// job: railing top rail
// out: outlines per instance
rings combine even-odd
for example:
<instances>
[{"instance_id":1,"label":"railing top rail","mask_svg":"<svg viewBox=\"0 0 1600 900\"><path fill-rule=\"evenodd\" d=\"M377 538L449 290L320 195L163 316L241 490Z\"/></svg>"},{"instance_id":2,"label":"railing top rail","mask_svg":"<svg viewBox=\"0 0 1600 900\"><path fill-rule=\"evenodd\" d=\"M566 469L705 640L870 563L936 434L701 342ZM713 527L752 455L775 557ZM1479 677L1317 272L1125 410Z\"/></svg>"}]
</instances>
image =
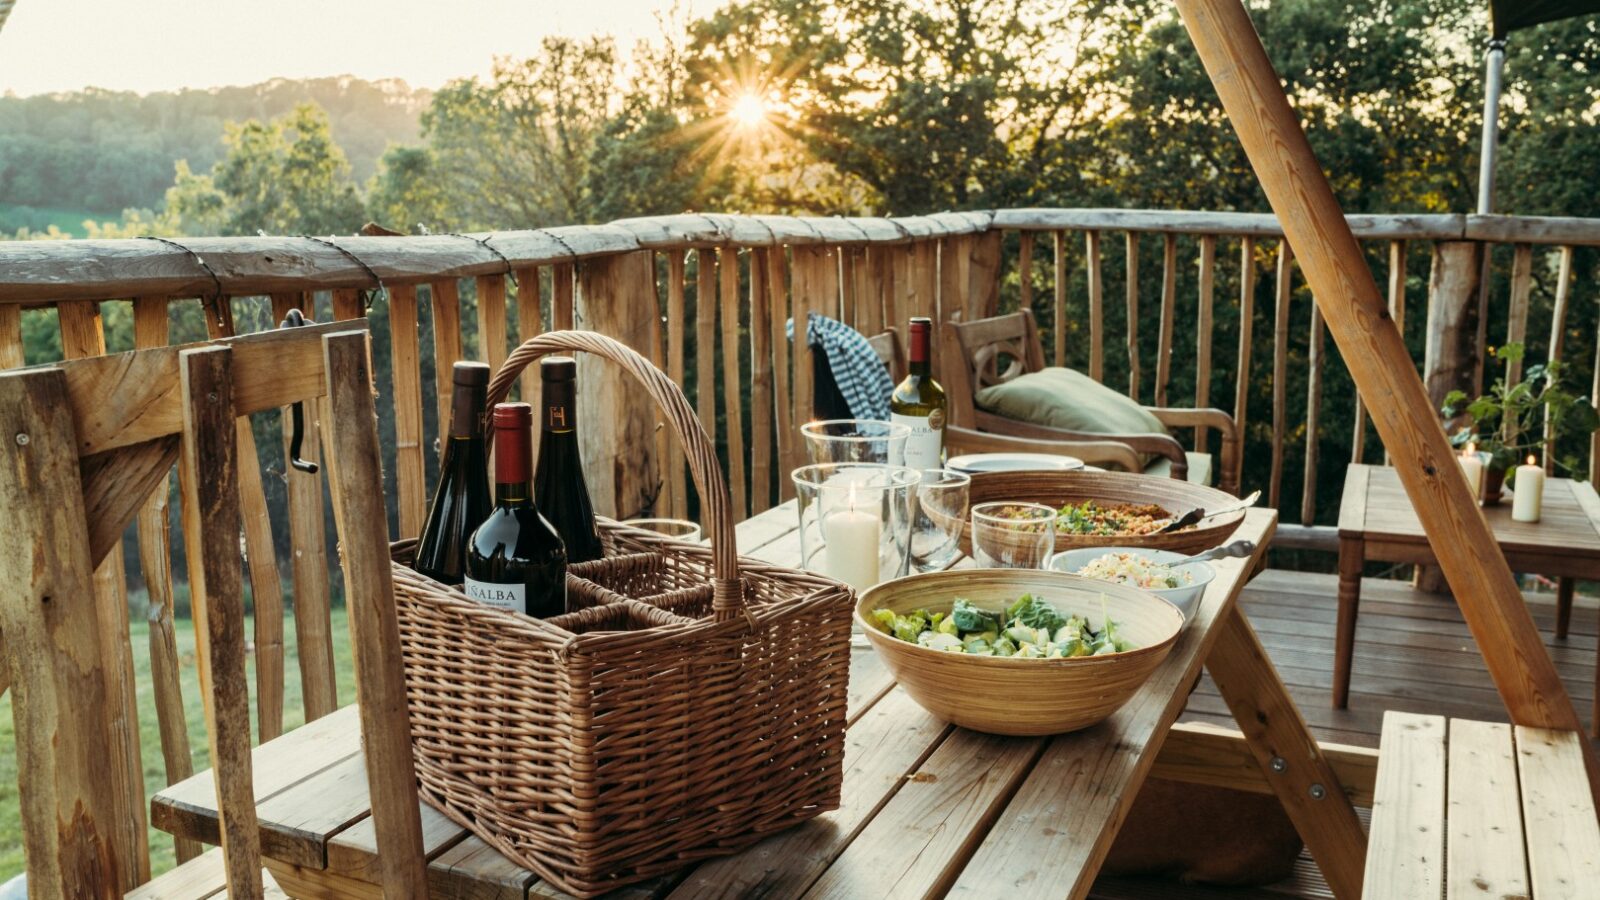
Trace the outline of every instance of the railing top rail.
<instances>
[{"instance_id":1,"label":"railing top rail","mask_svg":"<svg viewBox=\"0 0 1600 900\"><path fill-rule=\"evenodd\" d=\"M1228 236L1282 237L1282 230L1271 214L1191 211L1025 208L898 217L814 217L699 213L624 219L608 224L456 235L313 238L284 236L184 238L176 242L140 239L0 242L0 303L31 304L144 296L250 295L314 290L371 288L374 274L387 285L502 273L508 267L538 266L637 250L820 244L837 245L893 244L1001 229L1036 231L1077 230L1137 231ZM1404 240L1477 240L1507 243L1600 245L1600 219L1442 214L1347 216L1358 238Z\"/></svg>"}]
</instances>

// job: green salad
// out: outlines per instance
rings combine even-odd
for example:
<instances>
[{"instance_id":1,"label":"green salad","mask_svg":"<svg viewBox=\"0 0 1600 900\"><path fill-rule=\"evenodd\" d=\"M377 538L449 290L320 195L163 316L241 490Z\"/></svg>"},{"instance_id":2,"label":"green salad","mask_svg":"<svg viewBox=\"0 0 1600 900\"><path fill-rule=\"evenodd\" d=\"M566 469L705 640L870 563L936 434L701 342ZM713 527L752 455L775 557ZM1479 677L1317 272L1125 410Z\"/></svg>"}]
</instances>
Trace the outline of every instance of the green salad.
<instances>
[{"instance_id":1,"label":"green salad","mask_svg":"<svg viewBox=\"0 0 1600 900\"><path fill-rule=\"evenodd\" d=\"M1106 655L1132 649L1132 645L1118 635L1116 623L1105 614L1105 595L1101 595L1104 627L1098 632L1092 630L1086 617L1075 615L1063 616L1049 601L1027 593L1001 611L980 609L965 598L956 599L949 614L918 609L903 615L881 608L872 612L871 623L889 636L936 650L986 656L1026 658L1067 658Z\"/></svg>"}]
</instances>

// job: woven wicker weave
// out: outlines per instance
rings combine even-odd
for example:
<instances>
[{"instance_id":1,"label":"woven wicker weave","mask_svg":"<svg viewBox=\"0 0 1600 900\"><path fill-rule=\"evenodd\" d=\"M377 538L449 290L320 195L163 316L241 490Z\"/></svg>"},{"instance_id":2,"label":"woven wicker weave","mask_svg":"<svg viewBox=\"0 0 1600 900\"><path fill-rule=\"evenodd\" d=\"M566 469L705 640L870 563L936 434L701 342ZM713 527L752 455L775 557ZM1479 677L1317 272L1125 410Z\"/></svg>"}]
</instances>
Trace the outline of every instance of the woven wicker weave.
<instances>
[{"instance_id":1,"label":"woven wicker weave","mask_svg":"<svg viewBox=\"0 0 1600 900\"><path fill-rule=\"evenodd\" d=\"M549 352L586 351L616 362L642 382L682 442L707 516L709 548L601 519L606 558L569 568L569 613L543 621L480 605L408 568L413 542L394 545L394 574L414 748L422 798L512 859L572 894L586 897L676 869L693 860L734 852L773 832L839 806L852 600L849 589L827 578L737 558L729 493L713 448L680 390L648 361L616 342L592 332L555 332L530 340L514 351L490 385L491 403L504 396L522 368Z\"/></svg>"}]
</instances>

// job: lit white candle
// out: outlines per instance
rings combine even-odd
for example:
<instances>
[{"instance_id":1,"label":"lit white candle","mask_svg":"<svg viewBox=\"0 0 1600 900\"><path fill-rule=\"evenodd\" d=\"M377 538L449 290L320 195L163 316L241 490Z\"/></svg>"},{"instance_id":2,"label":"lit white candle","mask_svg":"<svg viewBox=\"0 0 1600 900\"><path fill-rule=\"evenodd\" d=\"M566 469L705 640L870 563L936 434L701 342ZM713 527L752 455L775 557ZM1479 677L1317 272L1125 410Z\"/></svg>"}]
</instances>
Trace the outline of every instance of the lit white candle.
<instances>
[{"instance_id":1,"label":"lit white candle","mask_svg":"<svg viewBox=\"0 0 1600 900\"><path fill-rule=\"evenodd\" d=\"M847 507L825 516L822 524L825 543L824 570L826 574L859 590L870 588L879 582L879 556L882 520L875 513L856 509L856 489L851 485Z\"/></svg>"},{"instance_id":2,"label":"lit white candle","mask_svg":"<svg viewBox=\"0 0 1600 900\"><path fill-rule=\"evenodd\" d=\"M1484 485L1484 468L1474 443L1468 443L1458 459L1462 470L1475 498L1481 499Z\"/></svg>"},{"instance_id":3,"label":"lit white candle","mask_svg":"<svg viewBox=\"0 0 1600 900\"><path fill-rule=\"evenodd\" d=\"M1542 468L1535 464L1534 456L1529 455L1526 464L1516 467L1513 488L1514 497L1512 515L1513 521L1533 523L1539 522L1542 514L1542 503L1545 481L1545 474Z\"/></svg>"}]
</instances>

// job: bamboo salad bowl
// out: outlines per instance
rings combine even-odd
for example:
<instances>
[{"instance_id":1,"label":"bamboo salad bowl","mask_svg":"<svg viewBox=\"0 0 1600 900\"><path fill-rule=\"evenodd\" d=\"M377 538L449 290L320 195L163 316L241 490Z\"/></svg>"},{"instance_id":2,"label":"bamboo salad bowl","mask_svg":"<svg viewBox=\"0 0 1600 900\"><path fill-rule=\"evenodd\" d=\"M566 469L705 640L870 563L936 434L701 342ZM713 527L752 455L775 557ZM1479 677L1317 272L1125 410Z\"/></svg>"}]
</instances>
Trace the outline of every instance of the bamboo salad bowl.
<instances>
[{"instance_id":1,"label":"bamboo salad bowl","mask_svg":"<svg viewBox=\"0 0 1600 900\"><path fill-rule=\"evenodd\" d=\"M999 735L1031 736L1061 734L1090 727L1109 717L1130 699L1168 655L1186 619L1170 602L1139 589L1051 571L1026 569L966 569L915 575L880 584L859 596L855 613L857 621L900 685L920 705L939 718L970 730ZM934 650L894 638L870 624L871 611L884 607L902 614L918 608L947 613L958 596L985 609L1002 609L1025 593L1033 593L1052 602L1063 615L1082 614L1094 625L1101 625L1101 595L1105 597L1106 611L1133 648L1116 654L1065 659L1024 659L977 656Z\"/></svg>"},{"instance_id":2,"label":"bamboo salad bowl","mask_svg":"<svg viewBox=\"0 0 1600 900\"><path fill-rule=\"evenodd\" d=\"M970 505L1000 501L1041 504L1057 508L1090 500L1105 504L1156 504L1174 517L1195 508L1220 508L1238 499L1214 488L1163 477L1115 472L1087 471L1023 471L987 473L971 476ZM1243 522L1245 511L1238 511L1212 519L1201 520L1198 527L1162 534L1140 535L1087 535L1056 532L1053 552L1089 547L1136 547L1192 554L1220 545ZM971 518L963 524L962 551L971 556Z\"/></svg>"}]
</instances>

